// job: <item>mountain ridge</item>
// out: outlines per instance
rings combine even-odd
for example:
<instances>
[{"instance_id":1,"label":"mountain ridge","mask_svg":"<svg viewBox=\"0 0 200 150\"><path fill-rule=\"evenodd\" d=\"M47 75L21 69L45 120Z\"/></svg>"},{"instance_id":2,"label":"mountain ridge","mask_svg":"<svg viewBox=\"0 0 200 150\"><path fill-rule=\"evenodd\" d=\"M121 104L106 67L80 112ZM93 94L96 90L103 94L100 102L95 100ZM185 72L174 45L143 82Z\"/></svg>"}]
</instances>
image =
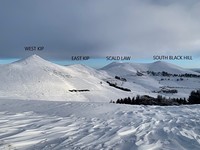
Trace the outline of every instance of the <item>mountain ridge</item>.
<instances>
[{"instance_id":1,"label":"mountain ridge","mask_svg":"<svg viewBox=\"0 0 200 150\"><path fill-rule=\"evenodd\" d=\"M161 76L156 76L148 75L147 72L149 69L162 71L160 68L168 69L174 71L185 73L193 73L192 71L188 72L188 70L184 69L168 63L158 62L149 64L123 63L112 63L98 70L84 65L78 64L66 66L57 65L42 58L36 55L33 55L12 63L4 65L0 65L0 86L0 98L19 99L53 100L80 101L108 101L129 96L133 96L138 94L143 95L147 94L156 97L163 87L179 88L178 94L171 95L163 93L165 96L186 97L192 89L196 89L199 88L199 79L193 78L178 82L179 78L168 77L167 81ZM128 89L132 92L127 92L119 89ZM116 84L118 88L111 86ZM119 80L122 76L123 80ZM195 74L199 74L195 72Z\"/></svg>"},{"instance_id":2,"label":"mountain ridge","mask_svg":"<svg viewBox=\"0 0 200 150\"><path fill-rule=\"evenodd\" d=\"M198 74L199 76L199 73L193 71L188 69L183 68L173 64L163 61L154 61L156 62L148 63L119 63L117 62L111 63L101 68L100 70L105 70L109 72L110 72L110 69L112 73L112 71L116 74L115 69L118 73L119 71L117 71L123 69L122 70L124 71L120 74L123 75L126 73L126 71L130 73L131 72L137 73L138 71L141 72L153 71L157 72L161 72L163 71L174 74L183 74L187 73L194 74Z\"/></svg>"},{"instance_id":3,"label":"mountain ridge","mask_svg":"<svg viewBox=\"0 0 200 150\"><path fill-rule=\"evenodd\" d=\"M79 101L89 101L91 100L96 101L100 101L100 99L108 101L112 98L116 98L115 89L108 86L102 79L104 76L104 74L92 68L79 65L61 66L47 61L36 55L34 55L26 58L6 65L0 66L0 79L1 77L0 86L0 97L10 98L15 99L25 99L56 100ZM69 91L74 90L87 90L90 92L79 93L74 93ZM98 98L93 100L93 97L97 97ZM119 92L118 96L123 93ZM112 95L109 94L112 93Z\"/></svg>"}]
</instances>

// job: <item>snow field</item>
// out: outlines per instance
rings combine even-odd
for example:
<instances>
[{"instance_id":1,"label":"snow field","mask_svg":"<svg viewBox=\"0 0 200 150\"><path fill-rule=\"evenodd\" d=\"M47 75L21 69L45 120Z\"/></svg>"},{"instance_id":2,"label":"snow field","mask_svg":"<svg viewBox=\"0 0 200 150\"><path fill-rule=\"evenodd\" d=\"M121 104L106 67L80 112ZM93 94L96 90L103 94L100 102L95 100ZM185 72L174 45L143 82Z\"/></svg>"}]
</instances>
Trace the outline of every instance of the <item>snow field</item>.
<instances>
[{"instance_id":1,"label":"snow field","mask_svg":"<svg viewBox=\"0 0 200 150\"><path fill-rule=\"evenodd\" d=\"M187 106L172 106L168 107L154 106L135 106L103 103L65 102L28 101L16 100L0 100L0 149L5 149L7 148L19 150L50 150L101 150L149 150L182 150L189 149L196 150L200 149L200 112L199 105Z\"/></svg>"}]
</instances>

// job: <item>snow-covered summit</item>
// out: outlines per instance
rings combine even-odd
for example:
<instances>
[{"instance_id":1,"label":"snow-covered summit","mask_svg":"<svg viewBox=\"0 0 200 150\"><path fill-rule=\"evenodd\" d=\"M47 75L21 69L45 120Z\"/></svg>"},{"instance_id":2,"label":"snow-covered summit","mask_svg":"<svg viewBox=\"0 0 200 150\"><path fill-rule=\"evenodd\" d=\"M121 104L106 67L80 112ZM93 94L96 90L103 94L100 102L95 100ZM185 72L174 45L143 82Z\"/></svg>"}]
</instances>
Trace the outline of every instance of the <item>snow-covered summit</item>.
<instances>
[{"instance_id":1,"label":"snow-covered summit","mask_svg":"<svg viewBox=\"0 0 200 150\"><path fill-rule=\"evenodd\" d=\"M36 54L34 54L30 56L24 59L24 60L28 60L32 61L37 60L35 61L41 60L45 60Z\"/></svg>"},{"instance_id":2,"label":"snow-covered summit","mask_svg":"<svg viewBox=\"0 0 200 150\"><path fill-rule=\"evenodd\" d=\"M53 66L57 64L54 64L46 60L35 54L34 54L30 56L17 61L10 64L11 65L23 65L38 66L43 66L47 65L48 66L53 65Z\"/></svg>"},{"instance_id":3,"label":"snow-covered summit","mask_svg":"<svg viewBox=\"0 0 200 150\"><path fill-rule=\"evenodd\" d=\"M173 64L163 61L157 61L152 63L151 63L147 65L148 70L151 71L160 72L164 71L172 74L186 74L184 73L193 74L197 74L197 73L188 69L183 68Z\"/></svg>"}]
</instances>

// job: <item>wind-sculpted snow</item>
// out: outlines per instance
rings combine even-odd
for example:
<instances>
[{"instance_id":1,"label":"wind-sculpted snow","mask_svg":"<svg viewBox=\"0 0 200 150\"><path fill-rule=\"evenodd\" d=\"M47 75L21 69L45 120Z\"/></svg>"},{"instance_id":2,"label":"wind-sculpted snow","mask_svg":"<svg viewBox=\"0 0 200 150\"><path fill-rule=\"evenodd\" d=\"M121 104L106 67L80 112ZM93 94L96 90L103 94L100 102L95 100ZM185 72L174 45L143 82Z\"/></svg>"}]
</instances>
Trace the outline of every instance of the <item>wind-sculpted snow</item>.
<instances>
[{"instance_id":1,"label":"wind-sculpted snow","mask_svg":"<svg viewBox=\"0 0 200 150\"><path fill-rule=\"evenodd\" d=\"M0 149L23 150L138 150L186 150L200 150L200 105L163 107L157 106L135 106L100 103L62 102L29 101L12 100L0 100Z\"/></svg>"}]
</instances>

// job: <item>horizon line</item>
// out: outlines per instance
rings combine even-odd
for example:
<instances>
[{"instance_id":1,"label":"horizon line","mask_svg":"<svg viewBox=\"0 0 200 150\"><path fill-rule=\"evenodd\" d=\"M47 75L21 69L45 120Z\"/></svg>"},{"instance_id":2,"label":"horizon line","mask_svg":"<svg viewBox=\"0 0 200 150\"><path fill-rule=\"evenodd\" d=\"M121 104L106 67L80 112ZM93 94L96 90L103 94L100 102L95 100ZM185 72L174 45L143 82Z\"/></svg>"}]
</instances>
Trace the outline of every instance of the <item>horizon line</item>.
<instances>
[{"instance_id":1,"label":"horizon line","mask_svg":"<svg viewBox=\"0 0 200 150\"><path fill-rule=\"evenodd\" d=\"M199 69L200 67L195 66L185 67L185 65L189 62L193 61L194 63L194 60L161 60L143 59L135 59L131 58L130 60L105 60L105 58L101 57L97 57L91 58L87 60L80 60L62 59L54 59L52 58L46 59L42 57L37 54L33 54L26 57L20 58L5 58L1 59L0 57L0 65L4 65L14 63L18 61L27 59L28 58L33 56L37 56L44 60L63 66L65 66L79 64L85 65L94 68L101 68L108 65L109 64L116 62L117 63L128 63L145 64L149 64L157 62L163 62L171 64L187 69ZM200 60L199 63L200 65ZM196 60L195 62L197 62Z\"/></svg>"}]
</instances>

